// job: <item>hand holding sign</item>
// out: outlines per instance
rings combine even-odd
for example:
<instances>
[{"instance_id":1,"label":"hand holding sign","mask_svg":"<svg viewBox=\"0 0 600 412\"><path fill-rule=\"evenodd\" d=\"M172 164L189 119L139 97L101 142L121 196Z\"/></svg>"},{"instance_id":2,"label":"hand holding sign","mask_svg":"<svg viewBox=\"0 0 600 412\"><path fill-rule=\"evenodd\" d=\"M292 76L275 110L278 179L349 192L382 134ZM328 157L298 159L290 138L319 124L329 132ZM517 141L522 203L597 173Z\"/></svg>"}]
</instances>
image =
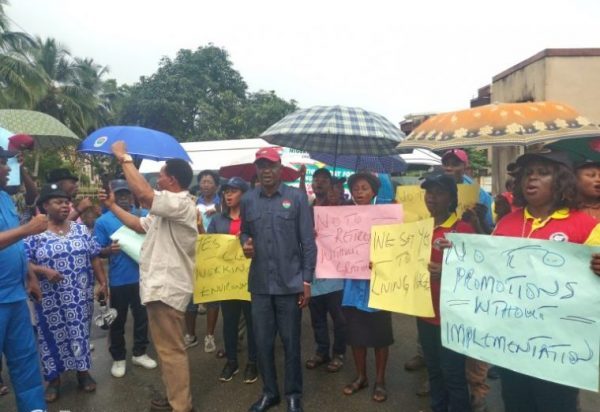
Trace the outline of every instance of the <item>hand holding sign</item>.
<instances>
[{"instance_id":1,"label":"hand holding sign","mask_svg":"<svg viewBox=\"0 0 600 412\"><path fill-rule=\"evenodd\" d=\"M243 250L245 257L250 259L253 258L254 254L254 249L253 240L250 236L244 243L243 246Z\"/></svg>"}]
</instances>

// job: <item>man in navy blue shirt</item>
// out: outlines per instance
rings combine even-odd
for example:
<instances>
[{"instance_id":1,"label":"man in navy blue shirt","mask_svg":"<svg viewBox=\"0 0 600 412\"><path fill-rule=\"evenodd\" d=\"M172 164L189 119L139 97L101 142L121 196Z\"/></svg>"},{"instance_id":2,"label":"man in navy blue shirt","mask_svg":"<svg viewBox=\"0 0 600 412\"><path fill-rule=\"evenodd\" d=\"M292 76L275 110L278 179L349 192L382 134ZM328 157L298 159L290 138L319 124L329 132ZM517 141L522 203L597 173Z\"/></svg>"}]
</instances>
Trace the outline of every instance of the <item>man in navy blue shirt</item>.
<instances>
[{"instance_id":1,"label":"man in navy blue shirt","mask_svg":"<svg viewBox=\"0 0 600 412\"><path fill-rule=\"evenodd\" d=\"M257 151L255 163L260 186L246 193L242 199L241 208L241 241L245 255L252 259L248 281L252 302L252 317L256 340L258 364L264 386L261 398L250 407L250 412L262 412L278 404L280 397L274 361L274 343L278 332L285 347L285 393L289 412L302 412L301 398L302 394L302 373L300 349L301 309L307 306L310 296L310 286L314 276L316 261L316 246L311 214L306 194L297 189L281 183L281 160L276 148L264 148Z\"/></svg>"},{"instance_id":2,"label":"man in navy blue shirt","mask_svg":"<svg viewBox=\"0 0 600 412\"><path fill-rule=\"evenodd\" d=\"M146 349L148 345L148 322L146 308L141 303L139 289L139 265L130 257L120 250L118 243L112 241L110 236L124 225L111 211L106 211L95 223L94 234L99 244L103 247L101 255L109 258L110 305L117 310L117 317L110 327L110 343L109 350L113 358L113 364L111 368L111 374L118 379L126 374L126 352L124 330L129 307L131 308L134 321L133 336L134 340L132 364L149 369L157 368L157 363L146 354ZM126 180L117 179L110 182L110 190L114 192L115 200L119 207L140 217L148 215L146 210L132 210L133 197Z\"/></svg>"},{"instance_id":3,"label":"man in navy blue shirt","mask_svg":"<svg viewBox=\"0 0 600 412\"><path fill-rule=\"evenodd\" d=\"M15 154L0 148L0 351L5 355L16 397L18 412L26 412L35 410L46 411L46 406L39 362L39 356L31 322L30 313L27 304L27 293L25 287L28 264L22 239L45 231L48 223L47 216L39 214L23 226L19 226L19 218L12 200L5 190L10 169L7 165L7 160ZM36 282L36 279L30 278L29 282Z\"/></svg>"}]
</instances>

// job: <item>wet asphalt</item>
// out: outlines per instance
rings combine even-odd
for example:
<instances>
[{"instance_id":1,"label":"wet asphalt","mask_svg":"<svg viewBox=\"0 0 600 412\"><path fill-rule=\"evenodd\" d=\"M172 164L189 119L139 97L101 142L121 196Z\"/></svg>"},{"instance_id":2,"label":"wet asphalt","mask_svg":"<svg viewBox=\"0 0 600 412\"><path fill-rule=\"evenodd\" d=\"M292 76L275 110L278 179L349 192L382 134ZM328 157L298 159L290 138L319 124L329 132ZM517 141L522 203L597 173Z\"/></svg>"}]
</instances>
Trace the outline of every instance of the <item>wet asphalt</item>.
<instances>
[{"instance_id":1,"label":"wet asphalt","mask_svg":"<svg viewBox=\"0 0 600 412\"><path fill-rule=\"evenodd\" d=\"M328 373L324 367L314 370L304 370L304 411L337 412L383 412L387 411L402 412L428 411L428 397L420 398L414 394L425 379L425 371L409 372L404 370L403 363L415 354L416 328L414 318L395 314L393 320L395 342L390 351L387 374L388 401L380 404L371 401L371 393L374 376L374 359L371 351L368 362L371 387L351 396L345 396L342 392L343 386L354 379L354 369L350 353L342 370L334 374ZM70 372L63 375L60 400L49 405L49 412L145 412L150 410L149 400L163 389L158 369L148 370L132 365L129 357L125 377L118 379L111 377L110 370L112 360L108 352L106 332L93 326L92 339L96 349L92 352L92 375L98 383L97 392L89 394L78 391L75 373ZM260 380L253 384L243 384L242 379L246 356L244 341L239 357L241 371L230 382L222 383L218 379L225 360L217 359L214 353L205 353L202 344L189 350L193 402L197 411L215 412L244 411L260 396L261 390ZM303 313L302 347L303 360L313 355L314 345L308 310ZM600 412L600 394L581 391L581 412ZM500 396L500 381L490 379L491 390L488 400L488 411L493 412L502 412L503 408ZM0 412L15 412L14 395L10 394L0 398ZM280 387L283 393L283 349L279 343L276 355ZM200 338L204 336L206 316L198 316L197 333ZM222 348L221 323L220 318L216 338L218 347ZM281 412L286 410L284 401L280 406L273 408L272 412ZM131 326L132 322L128 321L126 339L131 336ZM152 346L147 353L156 359ZM3 377L7 380L8 376L4 367ZM127 346L131 349L131 338Z\"/></svg>"}]
</instances>

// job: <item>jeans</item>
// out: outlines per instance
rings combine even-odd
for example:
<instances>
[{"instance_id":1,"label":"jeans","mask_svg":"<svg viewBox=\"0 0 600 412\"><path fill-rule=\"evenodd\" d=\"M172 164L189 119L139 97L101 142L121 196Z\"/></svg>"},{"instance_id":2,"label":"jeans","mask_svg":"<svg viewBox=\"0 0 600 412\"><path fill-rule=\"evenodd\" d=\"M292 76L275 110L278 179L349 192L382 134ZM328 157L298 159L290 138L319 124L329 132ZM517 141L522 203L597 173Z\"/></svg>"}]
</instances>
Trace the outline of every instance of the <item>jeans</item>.
<instances>
[{"instance_id":1,"label":"jeans","mask_svg":"<svg viewBox=\"0 0 600 412\"><path fill-rule=\"evenodd\" d=\"M28 412L34 410L46 410L47 408L44 398L44 388L41 375L39 356L31 322L30 313L26 301L7 303L0 303L0 350L5 356L17 402L17 408L19 412Z\"/></svg>"},{"instance_id":2,"label":"jeans","mask_svg":"<svg viewBox=\"0 0 600 412\"><path fill-rule=\"evenodd\" d=\"M301 398L303 388L300 346L301 324L301 310L298 305L298 294L278 295L252 294L252 319L256 341L258 365L263 383L263 395L273 398L280 396L278 387L274 355L275 336L279 334L283 344L285 359L285 396L289 398Z\"/></svg>"},{"instance_id":3,"label":"jeans","mask_svg":"<svg viewBox=\"0 0 600 412\"><path fill-rule=\"evenodd\" d=\"M240 315L243 314L246 321L248 353L248 362L255 363L257 359L255 339L252 325L251 303L247 301L237 300L221 301L221 308L223 316L223 334L226 354L228 361L238 363L237 355L238 341L238 330Z\"/></svg>"},{"instance_id":4,"label":"jeans","mask_svg":"<svg viewBox=\"0 0 600 412\"><path fill-rule=\"evenodd\" d=\"M501 377L502 385L502 396L505 407L505 412L577 412L577 407L578 389L518 373L504 368L498 368Z\"/></svg>"},{"instance_id":5,"label":"jeans","mask_svg":"<svg viewBox=\"0 0 600 412\"><path fill-rule=\"evenodd\" d=\"M314 336L317 347L316 353L326 359L330 359L330 340L327 315L329 314L333 321L333 334L334 338L333 347L333 355L344 355L346 351L346 321L342 311L341 303L343 296L343 290L341 290L310 298L309 306Z\"/></svg>"},{"instance_id":6,"label":"jeans","mask_svg":"<svg viewBox=\"0 0 600 412\"><path fill-rule=\"evenodd\" d=\"M109 350L114 361L126 360L125 336L124 336L127 317L129 307L131 307L134 325L133 332L134 343L133 350L133 356L140 356L146 353L146 349L149 343L148 338L148 321L146 307L141 304L139 289L139 283L133 284L111 287L110 292L111 297L110 302L111 307L117 310L117 317L111 325L109 334L110 342Z\"/></svg>"},{"instance_id":7,"label":"jeans","mask_svg":"<svg viewBox=\"0 0 600 412\"><path fill-rule=\"evenodd\" d=\"M434 325L417 318L417 326L427 368L430 387L430 396L431 408L433 412L470 412L471 408L465 370L465 356L443 347L441 343L441 330L439 325Z\"/></svg>"}]
</instances>

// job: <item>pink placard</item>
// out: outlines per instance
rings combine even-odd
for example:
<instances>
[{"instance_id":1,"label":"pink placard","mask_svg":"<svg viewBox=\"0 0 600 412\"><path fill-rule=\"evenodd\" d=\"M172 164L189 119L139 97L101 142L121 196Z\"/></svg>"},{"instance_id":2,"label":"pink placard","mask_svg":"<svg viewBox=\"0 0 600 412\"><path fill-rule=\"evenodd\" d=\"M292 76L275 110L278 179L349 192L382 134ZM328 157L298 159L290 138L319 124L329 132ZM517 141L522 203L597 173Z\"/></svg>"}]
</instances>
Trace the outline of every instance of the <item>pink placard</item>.
<instances>
[{"instance_id":1,"label":"pink placard","mask_svg":"<svg viewBox=\"0 0 600 412\"><path fill-rule=\"evenodd\" d=\"M371 230L371 226L385 224L402 223L403 217L403 210L400 204L382 205L346 206L314 207L315 217L316 243L318 249L316 271L316 278L331 278L370 279L369 258Z\"/></svg>"}]
</instances>

